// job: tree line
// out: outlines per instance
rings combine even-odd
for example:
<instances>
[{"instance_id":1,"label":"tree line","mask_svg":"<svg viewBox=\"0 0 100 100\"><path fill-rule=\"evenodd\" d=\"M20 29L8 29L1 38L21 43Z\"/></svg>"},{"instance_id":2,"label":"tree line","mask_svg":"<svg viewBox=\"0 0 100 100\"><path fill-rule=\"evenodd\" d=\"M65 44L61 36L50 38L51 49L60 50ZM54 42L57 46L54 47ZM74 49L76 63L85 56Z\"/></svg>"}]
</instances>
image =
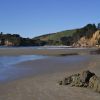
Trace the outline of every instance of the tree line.
<instances>
[{"instance_id":1,"label":"tree line","mask_svg":"<svg viewBox=\"0 0 100 100\"><path fill-rule=\"evenodd\" d=\"M76 31L72 36L66 37L62 37L61 40L62 44L67 45L71 45L76 42L82 37L85 37L89 39L90 38L93 36L94 32L96 32L99 28L100 27L98 23L98 27L97 28L95 24L88 24L82 28L78 29L76 29Z\"/></svg>"},{"instance_id":2,"label":"tree line","mask_svg":"<svg viewBox=\"0 0 100 100\"><path fill-rule=\"evenodd\" d=\"M24 38L22 37L18 34L3 34L3 32L0 33L0 45L2 46L6 45L4 46L37 46L52 45L67 45L69 46L78 41L81 37L85 36L86 38L90 38L92 37L94 32L99 29L100 29L100 24L98 24L98 28L95 24L88 24L82 28L78 29L76 29L75 33L71 36L65 36L61 37L58 41L56 40L48 40L44 41L40 39L42 38L37 37L39 38L31 38L33 39L28 38ZM100 39L99 42L100 44ZM43 36L45 36L44 34Z\"/></svg>"},{"instance_id":3,"label":"tree line","mask_svg":"<svg viewBox=\"0 0 100 100\"><path fill-rule=\"evenodd\" d=\"M9 34L11 33L7 34L3 34L3 32L1 32L0 35L0 45L3 46L41 46L45 44L45 42L38 39L39 40L35 39L25 38L22 37L18 34Z\"/></svg>"}]
</instances>

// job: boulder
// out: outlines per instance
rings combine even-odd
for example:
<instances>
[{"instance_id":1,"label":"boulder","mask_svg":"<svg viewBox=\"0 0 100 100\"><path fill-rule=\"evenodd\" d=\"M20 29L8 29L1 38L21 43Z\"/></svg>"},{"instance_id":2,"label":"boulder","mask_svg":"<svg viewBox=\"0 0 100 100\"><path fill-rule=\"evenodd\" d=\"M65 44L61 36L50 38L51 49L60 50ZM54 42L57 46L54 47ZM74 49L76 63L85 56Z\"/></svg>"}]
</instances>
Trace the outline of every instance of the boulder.
<instances>
[{"instance_id":1,"label":"boulder","mask_svg":"<svg viewBox=\"0 0 100 100\"><path fill-rule=\"evenodd\" d=\"M79 87L87 87L91 88L96 91L100 93L100 77L98 77L93 73L87 70L88 71L84 71L80 73L72 75L66 78L65 78L61 81L59 81L59 85L69 85Z\"/></svg>"},{"instance_id":2,"label":"boulder","mask_svg":"<svg viewBox=\"0 0 100 100\"><path fill-rule=\"evenodd\" d=\"M97 77L95 74L94 76L90 78L89 83L89 87L93 89L95 91L100 92L100 77Z\"/></svg>"},{"instance_id":3,"label":"boulder","mask_svg":"<svg viewBox=\"0 0 100 100\"><path fill-rule=\"evenodd\" d=\"M89 79L95 74L90 72L90 71L83 71L83 72L79 74L80 73L72 75L72 79L71 86L82 87L87 87L89 82Z\"/></svg>"},{"instance_id":4,"label":"boulder","mask_svg":"<svg viewBox=\"0 0 100 100\"><path fill-rule=\"evenodd\" d=\"M82 83L80 79L80 74L74 74L73 76L72 74L72 79L71 86L81 87L82 85Z\"/></svg>"},{"instance_id":5,"label":"boulder","mask_svg":"<svg viewBox=\"0 0 100 100\"><path fill-rule=\"evenodd\" d=\"M66 85L71 84L71 86L83 87L87 87L89 82L89 79L94 75L96 74L89 72L91 71L83 71L83 72L79 74L80 73L76 74L75 74L63 79L63 80L58 83L61 85Z\"/></svg>"},{"instance_id":6,"label":"boulder","mask_svg":"<svg viewBox=\"0 0 100 100\"><path fill-rule=\"evenodd\" d=\"M59 81L59 85L67 85L72 83L72 76L68 76L70 77L65 78L61 81Z\"/></svg>"},{"instance_id":7,"label":"boulder","mask_svg":"<svg viewBox=\"0 0 100 100\"><path fill-rule=\"evenodd\" d=\"M87 83L88 84L89 83L89 79L93 76L95 75L95 74L87 70L85 72L84 70L81 74L80 72L80 78L82 82L83 83Z\"/></svg>"}]
</instances>

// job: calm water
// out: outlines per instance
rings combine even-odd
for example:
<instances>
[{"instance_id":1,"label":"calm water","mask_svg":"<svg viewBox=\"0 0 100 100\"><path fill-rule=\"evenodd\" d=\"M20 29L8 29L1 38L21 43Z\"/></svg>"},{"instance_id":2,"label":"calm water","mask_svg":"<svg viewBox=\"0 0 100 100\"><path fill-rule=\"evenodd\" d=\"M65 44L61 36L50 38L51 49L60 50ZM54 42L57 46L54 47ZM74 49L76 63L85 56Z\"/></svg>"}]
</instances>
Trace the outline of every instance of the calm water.
<instances>
[{"instance_id":1,"label":"calm water","mask_svg":"<svg viewBox=\"0 0 100 100\"><path fill-rule=\"evenodd\" d=\"M27 61L32 60L41 59L46 58L46 56L32 55L23 55L21 56L1 56L0 59L0 82L1 82L11 79L12 77L17 78L19 76L21 75L19 74L23 74L29 70L30 70L30 68L26 68L26 69L22 67L23 68L19 67L15 67L15 63L16 64Z\"/></svg>"},{"instance_id":2,"label":"calm water","mask_svg":"<svg viewBox=\"0 0 100 100\"><path fill-rule=\"evenodd\" d=\"M34 74L44 73L52 71L56 71L60 70L65 69L71 65L72 66L75 66L76 63L76 67L79 62L83 62L83 66L84 65L84 61L85 61L89 58L85 56L81 56L77 55L73 56L57 57L52 57L37 55L23 55L19 56L0 56L0 83L5 82L7 81L16 79L27 76L30 74L36 75ZM30 65L26 66L27 67L21 66L17 66L16 68L16 64L18 64L22 62L33 60L40 59L44 59L47 58L51 58L50 61L51 62L49 66L47 65L45 65L46 61L44 64L42 63L38 66L34 66L30 67ZM43 48L45 47L29 47L28 48L39 49L45 49ZM62 64L65 64L69 66L64 66L63 68ZM27 48L27 47L18 47L21 48ZM45 48L46 49L52 49L52 48ZM0 47L1 48L7 48L5 47ZM55 64L59 64L59 66L57 65ZM12 47L15 48L17 47ZM54 47L53 50L54 49L55 49ZM58 49L60 49L59 47ZM69 47L68 49L70 49ZM69 63L70 65L68 65Z\"/></svg>"},{"instance_id":3,"label":"calm water","mask_svg":"<svg viewBox=\"0 0 100 100\"><path fill-rule=\"evenodd\" d=\"M43 74L50 72L50 73L53 72L60 71L72 66L74 66L74 67L81 63L83 63L84 66L84 61L87 62L85 61L89 58L85 56L74 55L76 56L72 56L56 57L49 57L45 56L33 55L24 55L22 56L1 56L0 59L0 83L2 83L13 80L29 76L30 75L38 75L42 73L42 74L45 73ZM41 59L45 59L45 58L49 59L51 63L48 63L51 65L47 66L49 65L45 62L45 63L38 64L38 66L30 65L19 66L19 65L16 68L16 64L19 64L21 62L29 61L32 60ZM66 64L68 66L62 66L62 64Z\"/></svg>"},{"instance_id":4,"label":"calm water","mask_svg":"<svg viewBox=\"0 0 100 100\"><path fill-rule=\"evenodd\" d=\"M86 48L73 48L69 46L27 46L29 47L25 46L13 47L0 46L0 48L5 48L3 49L10 48L24 48L37 49L88 49Z\"/></svg>"},{"instance_id":5,"label":"calm water","mask_svg":"<svg viewBox=\"0 0 100 100\"><path fill-rule=\"evenodd\" d=\"M44 58L46 56L33 55L23 55L19 56L1 56L0 59L0 69L2 67L3 68L10 65L22 62L29 60L33 60L40 59Z\"/></svg>"},{"instance_id":6,"label":"calm water","mask_svg":"<svg viewBox=\"0 0 100 100\"><path fill-rule=\"evenodd\" d=\"M73 66L74 64L74 67L81 63L82 65L82 62L84 66L84 62L86 62L89 58L86 56L82 56L78 55L72 56L56 57L38 56L40 55L24 55L22 56L1 56L0 59L0 83L2 83L13 80L29 76L30 75L40 75L38 74L45 73L43 74L50 72L51 74L52 70L54 72L63 70L67 70L65 69L69 67L67 66ZM44 63L41 62L41 64L32 65L32 67L29 66L31 65L23 65L25 66L19 65L16 67L16 64L20 64L19 63L31 60L41 59L45 59L45 58L49 60L49 62L50 62L48 66L47 67L47 62ZM62 64L65 64L65 66L62 66ZM46 65L44 64L46 63Z\"/></svg>"}]
</instances>

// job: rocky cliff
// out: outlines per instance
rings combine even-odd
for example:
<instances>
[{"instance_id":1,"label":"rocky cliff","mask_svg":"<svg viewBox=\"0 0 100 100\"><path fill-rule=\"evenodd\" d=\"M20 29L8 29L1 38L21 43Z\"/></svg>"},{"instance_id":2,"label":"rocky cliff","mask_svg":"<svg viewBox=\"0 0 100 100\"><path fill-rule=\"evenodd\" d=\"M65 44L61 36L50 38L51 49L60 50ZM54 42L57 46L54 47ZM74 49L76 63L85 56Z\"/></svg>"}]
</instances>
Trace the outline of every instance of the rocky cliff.
<instances>
[{"instance_id":1,"label":"rocky cliff","mask_svg":"<svg viewBox=\"0 0 100 100\"><path fill-rule=\"evenodd\" d=\"M87 38L86 36L81 37L78 41L73 44L73 46L78 47L93 47L97 46L100 47L99 43L100 45L100 30L97 30L92 36L91 38Z\"/></svg>"}]
</instances>

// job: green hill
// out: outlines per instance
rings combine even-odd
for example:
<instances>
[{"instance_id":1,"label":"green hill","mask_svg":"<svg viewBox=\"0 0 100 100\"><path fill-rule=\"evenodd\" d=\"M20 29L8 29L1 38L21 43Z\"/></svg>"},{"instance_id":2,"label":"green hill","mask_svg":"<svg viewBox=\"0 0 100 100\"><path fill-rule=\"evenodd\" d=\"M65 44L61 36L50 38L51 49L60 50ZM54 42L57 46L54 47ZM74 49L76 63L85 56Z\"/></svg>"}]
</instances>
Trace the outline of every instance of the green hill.
<instances>
[{"instance_id":1,"label":"green hill","mask_svg":"<svg viewBox=\"0 0 100 100\"><path fill-rule=\"evenodd\" d=\"M37 37L35 37L36 39L45 40L58 40L59 41L61 37L65 37L72 36L76 31L76 29L72 29L74 30L67 30L55 33L48 34Z\"/></svg>"},{"instance_id":2,"label":"green hill","mask_svg":"<svg viewBox=\"0 0 100 100\"><path fill-rule=\"evenodd\" d=\"M72 37L73 35L76 31L76 29L71 29L73 30L67 30L55 33L48 34L39 36L34 38L35 40L39 40L47 42L47 44L52 45L56 45L63 44L61 42L61 38L66 37Z\"/></svg>"},{"instance_id":3,"label":"green hill","mask_svg":"<svg viewBox=\"0 0 100 100\"><path fill-rule=\"evenodd\" d=\"M40 45L65 45L69 46L74 44L75 43L79 40L80 40L81 37L91 38L93 34L97 29L95 24L87 24L87 25L81 28L77 29L67 30L59 32L49 34L43 35L33 38L34 41Z\"/></svg>"},{"instance_id":4,"label":"green hill","mask_svg":"<svg viewBox=\"0 0 100 100\"><path fill-rule=\"evenodd\" d=\"M93 36L97 30L100 30L100 25L98 25L98 27L94 24L87 24L87 25L81 28L77 29L67 30L59 32L48 34L42 35L31 39L29 38L24 38L17 34L3 34L3 32L0 33L0 46L37 46L52 45L60 45L75 46L79 45L79 46L83 45L83 42L86 41L84 44L85 45L89 44L87 42L87 40L90 40ZM94 41L93 43L100 45L100 39L99 37L96 43ZM83 37L86 40L82 41ZM100 31L96 33L96 34L98 33L98 35Z\"/></svg>"}]
</instances>

